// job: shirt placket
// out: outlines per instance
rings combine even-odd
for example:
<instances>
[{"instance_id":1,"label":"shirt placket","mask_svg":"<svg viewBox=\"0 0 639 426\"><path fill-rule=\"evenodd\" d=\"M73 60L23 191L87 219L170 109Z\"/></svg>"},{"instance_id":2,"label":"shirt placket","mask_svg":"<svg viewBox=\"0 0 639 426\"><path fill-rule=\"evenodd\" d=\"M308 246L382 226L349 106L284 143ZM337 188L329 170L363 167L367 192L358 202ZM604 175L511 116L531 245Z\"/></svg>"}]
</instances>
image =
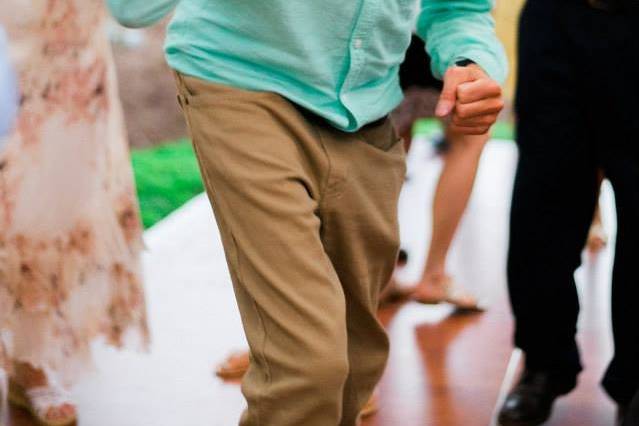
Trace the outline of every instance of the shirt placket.
<instances>
[{"instance_id":1,"label":"shirt placket","mask_svg":"<svg viewBox=\"0 0 639 426\"><path fill-rule=\"evenodd\" d=\"M349 68L340 92L340 102L350 113L352 123L351 126L358 125L357 113L353 111L350 96L351 90L359 85L359 77L366 63L367 43L374 18L374 14L379 12L379 0L362 0L363 3L349 42L350 63Z\"/></svg>"}]
</instances>

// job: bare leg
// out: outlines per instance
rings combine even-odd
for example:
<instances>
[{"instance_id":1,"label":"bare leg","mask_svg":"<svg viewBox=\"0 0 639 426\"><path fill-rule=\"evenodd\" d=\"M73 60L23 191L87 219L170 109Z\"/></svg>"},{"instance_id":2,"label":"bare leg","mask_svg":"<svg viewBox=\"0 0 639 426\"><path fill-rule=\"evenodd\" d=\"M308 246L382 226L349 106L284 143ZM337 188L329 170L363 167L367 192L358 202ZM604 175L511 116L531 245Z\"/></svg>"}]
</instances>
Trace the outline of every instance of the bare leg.
<instances>
[{"instance_id":1,"label":"bare leg","mask_svg":"<svg viewBox=\"0 0 639 426\"><path fill-rule=\"evenodd\" d=\"M449 281L445 268L447 255L455 233L470 197L482 151L490 135L472 136L447 134L450 146L444 157L444 166L435 193L433 208L433 216L432 237L425 269L413 295L416 300L428 303L435 303L446 300L447 294L446 286ZM458 297L456 301L463 307L471 307L477 303L472 296L456 291Z\"/></svg>"}]
</instances>

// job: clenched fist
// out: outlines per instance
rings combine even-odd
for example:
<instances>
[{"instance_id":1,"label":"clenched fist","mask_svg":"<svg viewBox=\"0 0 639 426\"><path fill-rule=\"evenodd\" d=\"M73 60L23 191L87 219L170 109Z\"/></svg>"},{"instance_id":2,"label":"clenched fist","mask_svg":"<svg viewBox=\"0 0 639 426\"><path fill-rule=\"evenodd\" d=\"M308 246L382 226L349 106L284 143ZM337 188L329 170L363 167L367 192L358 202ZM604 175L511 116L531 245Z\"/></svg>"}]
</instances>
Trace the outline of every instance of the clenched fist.
<instances>
[{"instance_id":1,"label":"clenched fist","mask_svg":"<svg viewBox=\"0 0 639 426\"><path fill-rule=\"evenodd\" d=\"M450 126L451 131L459 134L480 135L487 133L496 120L499 113L503 108L504 104L500 85L492 79L476 64L471 64L467 66L456 66L449 68L444 77L444 86L435 112L438 117L449 117L451 121Z\"/></svg>"}]
</instances>

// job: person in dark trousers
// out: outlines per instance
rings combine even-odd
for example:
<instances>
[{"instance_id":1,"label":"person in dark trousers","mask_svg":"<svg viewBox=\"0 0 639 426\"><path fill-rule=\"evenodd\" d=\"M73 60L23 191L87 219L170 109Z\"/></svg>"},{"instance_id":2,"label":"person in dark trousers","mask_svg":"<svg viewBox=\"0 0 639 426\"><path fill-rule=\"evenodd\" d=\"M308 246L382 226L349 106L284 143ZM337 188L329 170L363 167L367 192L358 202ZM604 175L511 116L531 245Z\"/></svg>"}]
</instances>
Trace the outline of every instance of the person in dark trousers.
<instances>
[{"instance_id":1,"label":"person in dark trousers","mask_svg":"<svg viewBox=\"0 0 639 426\"><path fill-rule=\"evenodd\" d=\"M549 418L556 398L575 388L582 365L576 339L579 302L573 274L580 263L580 256L597 201L598 169L602 169L614 188L618 223L612 294L612 317L615 353L603 380L604 389L618 405L621 419L639 386L639 329L638 325L639 277L639 124L636 101L639 94L639 14L636 0L619 1L587 0L529 0L522 13L519 44L520 60L516 109L518 117L517 138L520 155L513 195L508 273L510 296L515 319L515 344L525 352L525 370L501 409L499 419L502 426L539 425Z\"/></svg>"}]
</instances>

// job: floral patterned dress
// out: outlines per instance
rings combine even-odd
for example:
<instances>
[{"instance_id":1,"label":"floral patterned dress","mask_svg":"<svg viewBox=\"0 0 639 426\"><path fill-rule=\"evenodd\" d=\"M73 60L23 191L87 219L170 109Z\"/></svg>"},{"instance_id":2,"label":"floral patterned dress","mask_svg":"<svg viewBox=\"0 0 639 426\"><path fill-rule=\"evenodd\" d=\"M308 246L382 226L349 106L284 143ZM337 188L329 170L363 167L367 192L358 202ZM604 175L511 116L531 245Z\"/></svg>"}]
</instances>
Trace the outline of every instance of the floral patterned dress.
<instances>
[{"instance_id":1,"label":"floral patterned dress","mask_svg":"<svg viewBox=\"0 0 639 426\"><path fill-rule=\"evenodd\" d=\"M114 65L105 30L105 12L101 0L1 0L0 5L0 23L7 31L11 56L19 77L21 103L15 131L0 143L3 147L0 153L0 331L9 357L58 372L65 379L82 370L88 360L90 341L102 335L109 343L120 346L129 341L145 344L147 337L144 296L139 263L142 233L121 109L117 92Z\"/></svg>"}]
</instances>

